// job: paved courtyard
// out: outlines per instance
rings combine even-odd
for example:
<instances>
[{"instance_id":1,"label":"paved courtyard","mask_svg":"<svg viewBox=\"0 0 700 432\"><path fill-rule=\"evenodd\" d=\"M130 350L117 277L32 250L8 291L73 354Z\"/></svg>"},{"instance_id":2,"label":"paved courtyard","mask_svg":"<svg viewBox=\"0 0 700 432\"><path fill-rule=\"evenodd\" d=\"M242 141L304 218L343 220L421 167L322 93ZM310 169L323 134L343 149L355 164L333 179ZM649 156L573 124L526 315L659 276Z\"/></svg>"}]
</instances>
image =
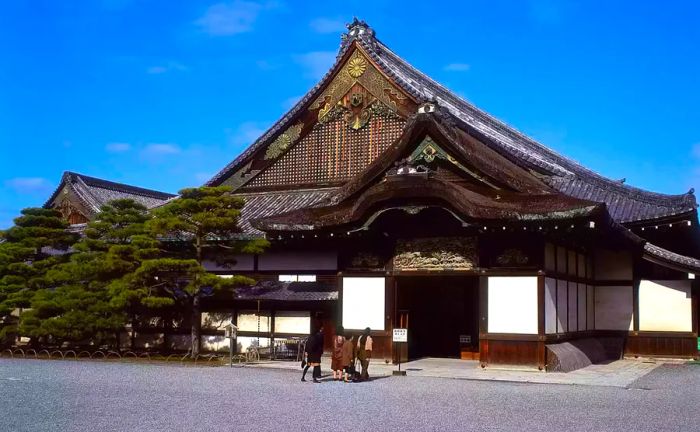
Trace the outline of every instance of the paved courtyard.
<instances>
[{"instance_id":1,"label":"paved courtyard","mask_svg":"<svg viewBox=\"0 0 700 432\"><path fill-rule=\"evenodd\" d=\"M426 377L494 381L504 381L528 383L583 385L625 387L647 374L663 363L662 361L644 360L620 360L605 364L596 364L568 373L546 373L533 368L513 367L495 367L481 368L479 361L467 361L455 359L437 358L426 358L402 364L402 370L412 377ZM397 370L397 366L374 361L371 365L370 369L373 376L388 376ZM281 362L262 362L251 367L294 370L299 368L299 363ZM330 369L330 358L323 358L325 371Z\"/></svg>"},{"instance_id":2,"label":"paved courtyard","mask_svg":"<svg viewBox=\"0 0 700 432\"><path fill-rule=\"evenodd\" d=\"M628 430L641 431L700 431L700 365L662 365L625 387L523 383L445 379L418 376L398 377L377 377L368 383L346 384L329 381L318 384L300 382L298 370L251 368L204 367L110 362L21 360L0 359L0 431L113 431L132 430L155 431L245 430L276 431L440 430L587 431Z\"/></svg>"}]
</instances>

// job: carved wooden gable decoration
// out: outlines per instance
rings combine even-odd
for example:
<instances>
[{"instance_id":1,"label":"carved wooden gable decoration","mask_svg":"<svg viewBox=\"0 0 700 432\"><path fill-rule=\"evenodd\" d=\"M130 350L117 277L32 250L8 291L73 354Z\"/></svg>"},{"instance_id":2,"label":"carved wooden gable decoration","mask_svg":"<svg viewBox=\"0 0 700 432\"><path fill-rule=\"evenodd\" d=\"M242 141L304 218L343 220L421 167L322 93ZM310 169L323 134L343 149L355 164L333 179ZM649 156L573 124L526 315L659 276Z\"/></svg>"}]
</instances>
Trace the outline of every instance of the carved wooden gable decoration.
<instances>
[{"instance_id":1,"label":"carved wooden gable decoration","mask_svg":"<svg viewBox=\"0 0 700 432\"><path fill-rule=\"evenodd\" d=\"M63 217L69 224L88 223L90 213L75 195L75 194L68 185L64 186L59 195L52 204L51 207L59 211Z\"/></svg>"},{"instance_id":2,"label":"carved wooden gable decoration","mask_svg":"<svg viewBox=\"0 0 700 432\"><path fill-rule=\"evenodd\" d=\"M226 183L235 186L244 185L243 190L274 188L285 186L319 186L340 184L357 175L394 142L402 132L407 114L415 108L407 96L385 77L358 48L353 51L334 77L301 115L301 119L285 130L268 145L263 154L230 178Z\"/></svg>"},{"instance_id":3,"label":"carved wooden gable decoration","mask_svg":"<svg viewBox=\"0 0 700 432\"><path fill-rule=\"evenodd\" d=\"M423 238L397 241L393 264L395 270L408 271L447 270L460 270L464 271L473 270L478 264L476 238L472 237L435 237L433 238Z\"/></svg>"},{"instance_id":4,"label":"carved wooden gable decoration","mask_svg":"<svg viewBox=\"0 0 700 432\"><path fill-rule=\"evenodd\" d=\"M467 162L462 162L447 152L428 135L424 138L406 160L412 165L427 167L434 171L438 171L441 176L449 175L455 179L460 178L469 180L476 184L497 190L502 188L493 182L485 175L473 167L469 166ZM444 170L440 170L438 166L441 163L448 167L451 174L447 174Z\"/></svg>"}]
</instances>

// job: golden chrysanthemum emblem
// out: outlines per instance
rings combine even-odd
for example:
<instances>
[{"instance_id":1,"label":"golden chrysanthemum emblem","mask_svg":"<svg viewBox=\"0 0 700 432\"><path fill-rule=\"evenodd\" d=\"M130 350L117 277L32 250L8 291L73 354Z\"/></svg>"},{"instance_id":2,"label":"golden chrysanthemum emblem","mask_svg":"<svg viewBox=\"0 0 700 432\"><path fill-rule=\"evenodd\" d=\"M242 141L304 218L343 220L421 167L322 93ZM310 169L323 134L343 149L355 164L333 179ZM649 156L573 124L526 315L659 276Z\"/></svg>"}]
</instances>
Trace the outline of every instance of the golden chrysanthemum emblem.
<instances>
[{"instance_id":1,"label":"golden chrysanthemum emblem","mask_svg":"<svg viewBox=\"0 0 700 432\"><path fill-rule=\"evenodd\" d=\"M365 71L367 67L367 63L365 59L361 57L353 57L348 63L348 69L347 67L348 72L351 77L356 78L360 77Z\"/></svg>"}]
</instances>

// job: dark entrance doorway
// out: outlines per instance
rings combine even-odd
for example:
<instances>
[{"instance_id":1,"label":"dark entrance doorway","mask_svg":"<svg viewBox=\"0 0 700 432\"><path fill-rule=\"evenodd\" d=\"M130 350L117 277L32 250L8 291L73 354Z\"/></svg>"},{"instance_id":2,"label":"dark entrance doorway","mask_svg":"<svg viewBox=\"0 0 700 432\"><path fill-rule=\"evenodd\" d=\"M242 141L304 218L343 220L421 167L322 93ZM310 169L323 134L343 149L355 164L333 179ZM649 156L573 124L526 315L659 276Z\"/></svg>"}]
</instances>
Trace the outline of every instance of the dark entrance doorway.
<instances>
[{"instance_id":1,"label":"dark entrance doorway","mask_svg":"<svg viewBox=\"0 0 700 432\"><path fill-rule=\"evenodd\" d=\"M427 357L463 358L465 352L478 352L478 320L479 312L478 289L478 278L473 276L399 276L397 280L397 324L399 318L408 328L408 359Z\"/></svg>"}]
</instances>

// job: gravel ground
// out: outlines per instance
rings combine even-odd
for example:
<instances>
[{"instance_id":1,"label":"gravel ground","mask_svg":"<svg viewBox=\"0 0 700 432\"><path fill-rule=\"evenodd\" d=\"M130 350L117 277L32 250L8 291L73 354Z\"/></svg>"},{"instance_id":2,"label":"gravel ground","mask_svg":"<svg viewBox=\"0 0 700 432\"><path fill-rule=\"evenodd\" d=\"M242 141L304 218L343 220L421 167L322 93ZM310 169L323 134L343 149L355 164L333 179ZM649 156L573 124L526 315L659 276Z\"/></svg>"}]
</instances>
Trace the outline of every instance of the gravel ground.
<instances>
[{"instance_id":1,"label":"gravel ground","mask_svg":"<svg viewBox=\"0 0 700 432\"><path fill-rule=\"evenodd\" d=\"M407 377L382 377L366 383L346 384L331 381L318 384L300 382L298 374L287 371L246 368L214 368L107 362L15 360L2 359L0 365L0 431L197 431L201 430L302 431L424 430L525 431L700 431L700 366L669 365L658 368L627 388L472 381L450 379Z\"/></svg>"}]
</instances>

